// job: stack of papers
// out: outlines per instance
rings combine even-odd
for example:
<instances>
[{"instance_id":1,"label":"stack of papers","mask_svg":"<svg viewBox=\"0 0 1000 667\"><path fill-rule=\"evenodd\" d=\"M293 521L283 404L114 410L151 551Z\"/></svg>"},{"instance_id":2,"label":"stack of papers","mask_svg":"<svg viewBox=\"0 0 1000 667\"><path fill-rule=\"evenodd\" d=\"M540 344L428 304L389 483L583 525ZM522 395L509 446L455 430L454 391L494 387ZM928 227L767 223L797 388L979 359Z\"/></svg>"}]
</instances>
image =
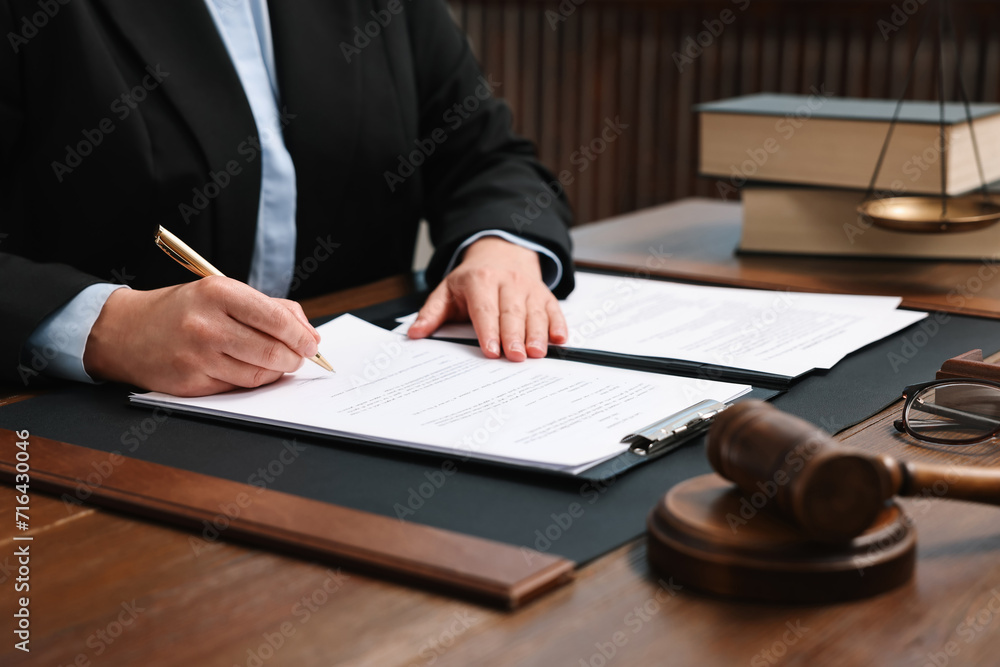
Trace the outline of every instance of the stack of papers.
<instances>
[{"instance_id":1,"label":"stack of papers","mask_svg":"<svg viewBox=\"0 0 1000 667\"><path fill-rule=\"evenodd\" d=\"M577 272L575 291L561 304L570 331L566 349L609 353L659 359L681 360L792 378L817 369L829 369L847 355L927 317L925 312L898 310L900 297L864 296L756 290L689 285L646 279ZM434 337L450 339L476 339L471 325L451 324L442 327ZM405 333L416 314L403 318L396 332Z\"/></svg>"},{"instance_id":2,"label":"stack of papers","mask_svg":"<svg viewBox=\"0 0 1000 667\"><path fill-rule=\"evenodd\" d=\"M132 394L132 403L425 451L447 456L578 474L629 450L622 438L705 400L729 402L751 390L748 385L706 379L728 376L701 373L692 378L546 358L517 363L486 359L475 346L438 340L409 340L403 334L415 316L410 316L396 332L389 332L347 314L318 328L324 337L319 349L338 371L332 375L310 363L266 387L198 398L181 398L160 393ZM676 360L728 369L763 376L791 379L817 368L830 368L846 355L925 318L927 313L898 310L900 298L784 292L696 286L635 278L578 272L576 290L563 304L570 335L565 349L654 360ZM442 338L475 339L471 325L447 325L435 335Z\"/></svg>"},{"instance_id":3,"label":"stack of papers","mask_svg":"<svg viewBox=\"0 0 1000 667\"><path fill-rule=\"evenodd\" d=\"M410 340L346 314L318 328L323 338L319 349L337 371L331 374L309 363L267 387L196 398L183 398L157 392L131 395L133 403L395 446L417 449L465 459L470 458L576 474L627 451L622 438L705 399L727 402L751 390L749 386L591 365L556 359L535 359L520 363L485 358L477 347L435 340Z\"/></svg>"}]
</instances>

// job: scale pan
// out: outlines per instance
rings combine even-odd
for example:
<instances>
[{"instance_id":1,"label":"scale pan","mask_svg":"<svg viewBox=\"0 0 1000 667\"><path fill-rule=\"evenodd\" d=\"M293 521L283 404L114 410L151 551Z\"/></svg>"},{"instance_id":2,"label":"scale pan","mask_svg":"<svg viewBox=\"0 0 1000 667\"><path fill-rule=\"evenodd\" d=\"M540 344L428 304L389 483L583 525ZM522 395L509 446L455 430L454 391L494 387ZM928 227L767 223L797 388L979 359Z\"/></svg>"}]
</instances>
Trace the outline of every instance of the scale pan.
<instances>
[{"instance_id":1,"label":"scale pan","mask_svg":"<svg viewBox=\"0 0 1000 667\"><path fill-rule=\"evenodd\" d=\"M980 230L1000 221L1000 203L983 198L980 193L947 198L947 213L942 216L942 200L941 196L917 197L894 197L864 201L857 209L859 213L869 217L875 226L896 231L920 233L949 233Z\"/></svg>"}]
</instances>

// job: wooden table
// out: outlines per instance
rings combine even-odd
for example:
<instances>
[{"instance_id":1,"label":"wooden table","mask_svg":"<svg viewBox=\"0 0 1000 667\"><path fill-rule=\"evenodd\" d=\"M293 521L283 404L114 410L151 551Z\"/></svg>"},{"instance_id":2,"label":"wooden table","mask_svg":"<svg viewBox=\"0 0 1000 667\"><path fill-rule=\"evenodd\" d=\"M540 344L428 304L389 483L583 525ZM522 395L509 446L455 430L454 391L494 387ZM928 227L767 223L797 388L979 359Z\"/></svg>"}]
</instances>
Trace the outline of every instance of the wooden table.
<instances>
[{"instance_id":1,"label":"wooden table","mask_svg":"<svg viewBox=\"0 0 1000 667\"><path fill-rule=\"evenodd\" d=\"M916 578L903 588L866 601L820 606L759 605L709 598L681 588L648 570L643 539L628 544L578 570L576 581L512 614L379 580L322 563L313 563L219 540L195 553L188 532L32 492L31 601L31 655L15 652L10 632L17 565L12 527L16 492L0 485L0 589L1 665L264 665L565 665L573 667L613 665L995 665L1000 649L1000 509L924 499L902 501L919 534ZM994 466L1000 459L996 445L986 444L956 454L915 447L892 434L892 409L840 435L859 447L914 459ZM410 288L406 280L394 279L307 305L313 315L393 298Z\"/></svg>"}]
</instances>

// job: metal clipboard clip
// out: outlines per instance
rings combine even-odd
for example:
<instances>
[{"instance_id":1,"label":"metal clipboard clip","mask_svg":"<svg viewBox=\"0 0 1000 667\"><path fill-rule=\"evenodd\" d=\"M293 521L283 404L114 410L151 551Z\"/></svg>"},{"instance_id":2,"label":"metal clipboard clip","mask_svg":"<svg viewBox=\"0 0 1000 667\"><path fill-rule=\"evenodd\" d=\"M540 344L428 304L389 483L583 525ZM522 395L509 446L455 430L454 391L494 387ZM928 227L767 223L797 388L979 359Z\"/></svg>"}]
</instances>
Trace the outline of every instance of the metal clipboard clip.
<instances>
[{"instance_id":1,"label":"metal clipboard clip","mask_svg":"<svg viewBox=\"0 0 1000 667\"><path fill-rule=\"evenodd\" d=\"M624 437L621 442L630 445L630 451L640 456L651 456L671 450L685 441L707 430L717 415L731 405L711 400L704 400L683 411L670 416Z\"/></svg>"}]
</instances>

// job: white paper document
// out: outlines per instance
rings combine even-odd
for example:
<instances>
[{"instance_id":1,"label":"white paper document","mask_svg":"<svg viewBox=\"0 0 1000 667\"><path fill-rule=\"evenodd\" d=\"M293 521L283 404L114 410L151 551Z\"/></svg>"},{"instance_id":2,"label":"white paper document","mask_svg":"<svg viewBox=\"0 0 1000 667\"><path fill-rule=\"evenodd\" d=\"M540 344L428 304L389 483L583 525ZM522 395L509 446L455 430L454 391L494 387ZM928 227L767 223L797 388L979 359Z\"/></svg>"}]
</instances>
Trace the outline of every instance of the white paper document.
<instances>
[{"instance_id":1,"label":"white paper document","mask_svg":"<svg viewBox=\"0 0 1000 667\"><path fill-rule=\"evenodd\" d=\"M847 355L925 318L927 313L897 309L902 299L895 297L819 294L688 285L654 280L577 272L575 291L561 303L570 333L566 348L705 363L795 378L814 369L829 369ZM438 338L475 339L471 325L449 324L434 333ZM395 331L405 333L415 317L409 315Z\"/></svg>"},{"instance_id":2,"label":"white paper document","mask_svg":"<svg viewBox=\"0 0 1000 667\"><path fill-rule=\"evenodd\" d=\"M268 386L205 397L182 398L160 393L132 394L131 402L368 441L436 452L448 456L478 459L576 473L628 450L621 438L705 399L729 401L751 390L748 386L605 367L556 359L532 359L519 363L485 358L477 347L434 340L411 340L346 314L318 328L323 338L319 349L337 371L331 374L310 363Z\"/></svg>"}]
</instances>

